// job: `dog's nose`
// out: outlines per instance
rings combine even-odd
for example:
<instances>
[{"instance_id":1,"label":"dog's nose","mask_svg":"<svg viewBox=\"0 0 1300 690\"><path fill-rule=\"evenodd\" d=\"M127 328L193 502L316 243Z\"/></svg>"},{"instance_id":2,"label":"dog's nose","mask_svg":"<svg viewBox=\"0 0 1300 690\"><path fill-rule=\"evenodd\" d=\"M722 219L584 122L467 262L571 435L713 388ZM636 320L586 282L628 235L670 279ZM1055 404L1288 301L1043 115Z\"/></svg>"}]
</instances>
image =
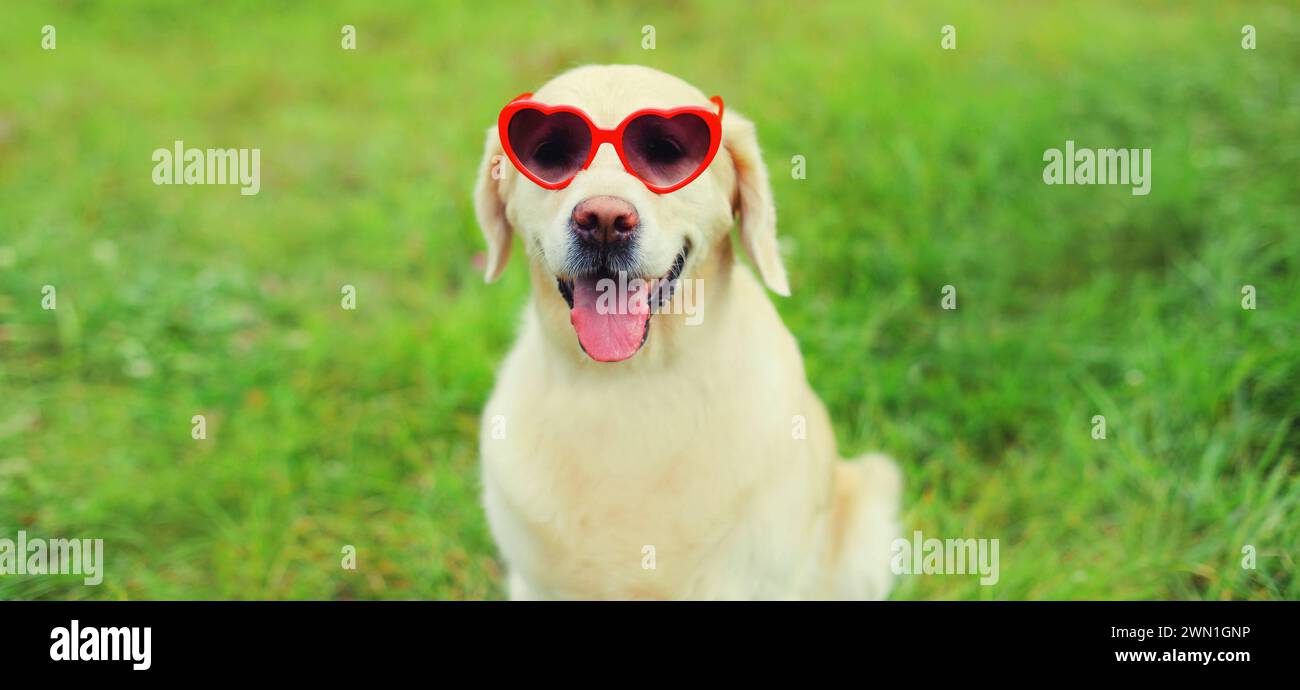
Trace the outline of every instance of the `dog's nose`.
<instances>
[{"instance_id":1,"label":"dog's nose","mask_svg":"<svg viewBox=\"0 0 1300 690\"><path fill-rule=\"evenodd\" d=\"M631 203L621 198L612 196L599 196L586 199L575 206L571 218L573 230L581 241L605 245L623 242L631 238L639 226L639 217L635 208Z\"/></svg>"}]
</instances>

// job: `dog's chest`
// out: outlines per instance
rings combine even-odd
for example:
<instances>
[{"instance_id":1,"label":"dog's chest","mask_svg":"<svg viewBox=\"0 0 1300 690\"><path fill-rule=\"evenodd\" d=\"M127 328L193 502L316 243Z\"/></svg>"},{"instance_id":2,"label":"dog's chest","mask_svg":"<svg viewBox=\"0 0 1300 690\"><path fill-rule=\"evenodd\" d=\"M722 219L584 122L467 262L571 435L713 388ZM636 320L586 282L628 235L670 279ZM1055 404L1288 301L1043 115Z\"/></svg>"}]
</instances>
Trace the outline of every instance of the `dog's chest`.
<instances>
[{"instance_id":1,"label":"dog's chest","mask_svg":"<svg viewBox=\"0 0 1300 690\"><path fill-rule=\"evenodd\" d=\"M483 454L488 512L496 538L512 568L529 572L531 580L549 583L555 596L666 597L680 597L717 589L708 573L730 570L719 563L748 556L730 552L736 525L751 524L752 487L771 472L777 450L770 441L743 429L734 410L725 413L698 400L677 400L666 406L652 395L617 407L608 400L573 399L574 391L550 389L546 397L552 404L520 397L488 411L515 421L502 439L484 438Z\"/></svg>"},{"instance_id":2,"label":"dog's chest","mask_svg":"<svg viewBox=\"0 0 1300 690\"><path fill-rule=\"evenodd\" d=\"M801 382L769 351L779 339L760 341L744 348L718 343L701 351L712 355L657 369L641 378L558 372L527 334L503 368L485 415L482 442L485 500L492 531L512 573L521 574L538 595L561 598L590 597L752 598L783 590L789 565L804 560L812 478L818 475L812 452L821 427L808 435L792 432L792 421L811 415Z\"/></svg>"}]
</instances>

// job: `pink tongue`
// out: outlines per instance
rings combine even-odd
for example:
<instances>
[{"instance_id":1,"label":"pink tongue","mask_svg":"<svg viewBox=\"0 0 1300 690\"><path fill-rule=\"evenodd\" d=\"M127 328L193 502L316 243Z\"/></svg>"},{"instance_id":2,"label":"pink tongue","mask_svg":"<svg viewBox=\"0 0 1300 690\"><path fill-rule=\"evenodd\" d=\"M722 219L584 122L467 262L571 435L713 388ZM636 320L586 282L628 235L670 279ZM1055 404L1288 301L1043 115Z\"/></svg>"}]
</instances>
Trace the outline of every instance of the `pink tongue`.
<instances>
[{"instance_id":1,"label":"pink tongue","mask_svg":"<svg viewBox=\"0 0 1300 690\"><path fill-rule=\"evenodd\" d=\"M641 346L649 315L648 299L649 285L645 281L629 278L602 278L585 277L574 279L571 321L582 347L592 359L602 362L615 362L625 360L637 352Z\"/></svg>"}]
</instances>

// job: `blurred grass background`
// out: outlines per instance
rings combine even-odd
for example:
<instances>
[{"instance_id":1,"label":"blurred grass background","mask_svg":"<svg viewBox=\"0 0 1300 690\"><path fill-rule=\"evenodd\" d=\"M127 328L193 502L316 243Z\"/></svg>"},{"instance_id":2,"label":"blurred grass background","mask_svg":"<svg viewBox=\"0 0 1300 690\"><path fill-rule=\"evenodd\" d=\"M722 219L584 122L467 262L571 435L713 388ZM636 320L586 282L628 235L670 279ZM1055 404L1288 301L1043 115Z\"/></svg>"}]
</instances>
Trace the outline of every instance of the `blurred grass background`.
<instances>
[{"instance_id":1,"label":"blurred grass background","mask_svg":"<svg viewBox=\"0 0 1300 690\"><path fill-rule=\"evenodd\" d=\"M1300 194L1300 22L1288 3L941 3L845 2L336 3L6 2L0 27L0 536L105 538L105 584L84 588L79 577L0 577L0 598L247 599L316 598L500 598L502 573L477 499L477 418L527 295L518 252L502 283L485 287L472 261L482 248L469 197L485 129L507 99L576 64L644 63L679 75L756 121L773 179L794 296L777 304L802 346L812 384L829 406L845 456L879 447L899 458L907 478L905 526L930 536L1000 538L1001 582L990 588L964 576L903 578L894 597L986 599L1300 598L1300 424ZM154 187L150 154L180 138L190 146L262 148L262 193L244 198L234 186ZM1042 152L1069 139L1081 147L1151 147L1155 164L1151 196L1132 196L1128 187L1042 185ZM959 310L938 309L942 285L958 287ZM191 440L191 415L207 415L209 440ZM958 27L958 50L939 50L942 25ZM43 284L57 286L58 310L39 309ZM341 285L357 286L357 310L340 310ZM341 25L357 27L357 50L340 50ZM1240 308L1242 285L1257 286L1258 310ZM791 156L807 156L807 180L790 179ZM1241 49L1241 25L1257 27L1258 50ZM1108 439L1091 440L1092 415L1107 416ZM358 569L340 569L342 545L356 545ZM43 25L57 27L57 50L40 49ZM1245 544L1258 548L1258 569L1239 567ZM656 50L641 49L642 25L656 26Z\"/></svg>"}]
</instances>

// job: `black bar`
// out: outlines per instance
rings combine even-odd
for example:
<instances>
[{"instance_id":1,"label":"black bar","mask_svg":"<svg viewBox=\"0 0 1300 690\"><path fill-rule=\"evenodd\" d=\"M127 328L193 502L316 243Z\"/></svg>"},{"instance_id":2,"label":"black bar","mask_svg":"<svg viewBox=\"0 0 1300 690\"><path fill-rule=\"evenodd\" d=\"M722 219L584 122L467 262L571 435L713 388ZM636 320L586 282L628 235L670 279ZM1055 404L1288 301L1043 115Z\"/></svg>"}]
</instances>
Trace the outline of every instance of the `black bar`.
<instances>
[{"instance_id":1,"label":"black bar","mask_svg":"<svg viewBox=\"0 0 1300 690\"><path fill-rule=\"evenodd\" d=\"M53 678L63 675L242 676L266 667L316 676L381 666L388 672L443 673L470 662L507 668L525 664L580 663L594 657L642 665L675 664L693 659L704 664L848 664L860 678L875 677L872 664L939 672L972 670L973 677L1010 674L1029 668L1104 671L1116 676L1224 673L1245 677L1268 670L1289 670L1296 653L1300 602L995 602L749 603L155 602L0 602L0 655L5 669L22 668ZM134 671L131 661L52 661L52 630L70 627L74 619L79 627L150 627L150 669ZM1164 652L1247 653L1242 660L1160 660ZM1119 661L1116 652L1155 652L1156 661Z\"/></svg>"}]
</instances>

